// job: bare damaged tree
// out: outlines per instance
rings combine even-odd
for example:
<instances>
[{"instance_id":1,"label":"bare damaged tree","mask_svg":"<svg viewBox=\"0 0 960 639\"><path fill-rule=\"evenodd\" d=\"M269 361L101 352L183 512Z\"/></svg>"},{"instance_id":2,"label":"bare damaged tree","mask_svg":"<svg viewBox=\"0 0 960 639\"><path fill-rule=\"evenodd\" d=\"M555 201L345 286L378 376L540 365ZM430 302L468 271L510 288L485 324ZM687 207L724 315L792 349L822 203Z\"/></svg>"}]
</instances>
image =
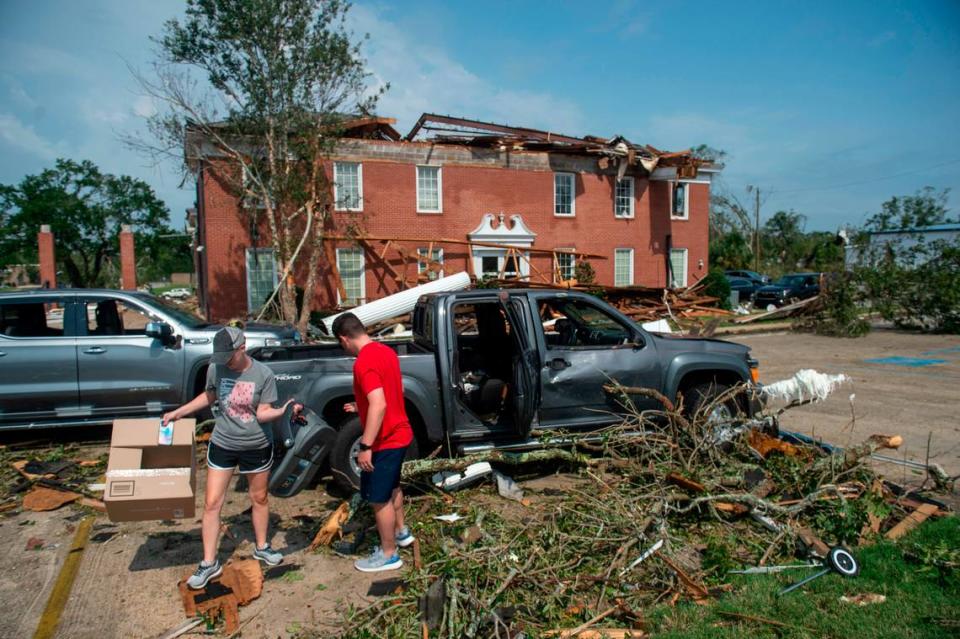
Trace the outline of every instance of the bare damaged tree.
<instances>
[{"instance_id":1,"label":"bare damaged tree","mask_svg":"<svg viewBox=\"0 0 960 639\"><path fill-rule=\"evenodd\" d=\"M312 305L324 235L332 208L332 190L324 162L337 143L346 120L371 113L386 87L370 90L364 60L344 22L350 5L339 0L189 0L184 20L169 20L157 39L158 53L150 75L136 74L142 88L159 109L148 121L149 137L126 140L157 159L176 159L189 172L208 171L237 198L255 246L262 230L266 229L280 275L279 285L262 305L260 316L278 293L281 317L305 331ZM293 272L306 272L302 305L298 308Z\"/></svg>"}]
</instances>

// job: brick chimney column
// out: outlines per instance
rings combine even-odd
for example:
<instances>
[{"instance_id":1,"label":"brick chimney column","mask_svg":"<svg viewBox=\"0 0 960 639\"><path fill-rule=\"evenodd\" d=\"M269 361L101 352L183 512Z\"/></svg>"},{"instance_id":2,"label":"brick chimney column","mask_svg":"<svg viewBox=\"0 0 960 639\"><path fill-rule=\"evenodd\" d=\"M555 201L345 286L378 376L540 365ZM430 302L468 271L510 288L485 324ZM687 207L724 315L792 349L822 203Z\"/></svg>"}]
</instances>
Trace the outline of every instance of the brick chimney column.
<instances>
[{"instance_id":1,"label":"brick chimney column","mask_svg":"<svg viewBox=\"0 0 960 639\"><path fill-rule=\"evenodd\" d=\"M134 236L130 225L122 225L120 235L119 233L120 247L121 277L121 288L125 290L136 290L136 279L135 256Z\"/></svg>"},{"instance_id":2,"label":"brick chimney column","mask_svg":"<svg viewBox=\"0 0 960 639\"><path fill-rule=\"evenodd\" d=\"M57 284L56 279L56 269L54 237L49 225L41 225L40 230L37 235L39 264L40 272L40 280L41 286L48 288L56 288Z\"/></svg>"}]
</instances>

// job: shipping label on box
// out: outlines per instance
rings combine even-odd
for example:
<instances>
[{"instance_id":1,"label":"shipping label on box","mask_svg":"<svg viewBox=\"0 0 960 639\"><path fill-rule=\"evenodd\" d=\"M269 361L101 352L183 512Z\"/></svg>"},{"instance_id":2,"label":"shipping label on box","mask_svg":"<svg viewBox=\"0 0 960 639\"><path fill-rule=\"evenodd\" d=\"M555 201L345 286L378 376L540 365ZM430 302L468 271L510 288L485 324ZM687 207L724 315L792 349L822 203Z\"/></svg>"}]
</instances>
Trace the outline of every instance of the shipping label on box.
<instances>
[{"instance_id":1,"label":"shipping label on box","mask_svg":"<svg viewBox=\"0 0 960 639\"><path fill-rule=\"evenodd\" d=\"M145 419L119 419L114 421L106 478L104 500L110 521L138 521L189 518L194 517L196 493L195 419L181 419L174 422L172 441L169 445L159 443L160 418Z\"/></svg>"}]
</instances>

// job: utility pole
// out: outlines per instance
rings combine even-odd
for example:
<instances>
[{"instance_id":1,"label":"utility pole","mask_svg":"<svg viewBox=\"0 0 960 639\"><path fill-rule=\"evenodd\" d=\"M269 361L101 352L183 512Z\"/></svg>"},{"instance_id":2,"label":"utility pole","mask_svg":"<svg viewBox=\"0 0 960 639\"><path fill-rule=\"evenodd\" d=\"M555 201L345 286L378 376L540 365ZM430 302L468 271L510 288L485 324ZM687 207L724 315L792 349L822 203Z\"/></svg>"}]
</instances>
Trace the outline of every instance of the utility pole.
<instances>
[{"instance_id":1,"label":"utility pole","mask_svg":"<svg viewBox=\"0 0 960 639\"><path fill-rule=\"evenodd\" d=\"M760 252L761 248L760 237L760 189L758 186L755 191L755 238L756 242L755 261L755 266L754 271L759 273L760 267Z\"/></svg>"},{"instance_id":2,"label":"utility pole","mask_svg":"<svg viewBox=\"0 0 960 639\"><path fill-rule=\"evenodd\" d=\"M746 191L755 193L755 221L754 244L754 271L759 273L760 269L759 265L760 263L760 188L755 186L749 185Z\"/></svg>"}]
</instances>

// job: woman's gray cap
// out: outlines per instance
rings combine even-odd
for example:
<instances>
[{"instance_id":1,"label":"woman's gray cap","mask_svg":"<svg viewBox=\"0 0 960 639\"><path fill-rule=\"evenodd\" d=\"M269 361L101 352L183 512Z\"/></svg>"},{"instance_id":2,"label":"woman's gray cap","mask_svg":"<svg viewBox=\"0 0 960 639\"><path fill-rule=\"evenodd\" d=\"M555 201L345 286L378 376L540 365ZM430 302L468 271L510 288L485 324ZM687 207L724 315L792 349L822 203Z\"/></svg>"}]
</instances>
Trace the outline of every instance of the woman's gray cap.
<instances>
[{"instance_id":1,"label":"woman's gray cap","mask_svg":"<svg viewBox=\"0 0 960 639\"><path fill-rule=\"evenodd\" d=\"M235 350L245 344L245 340L243 332L239 329L234 327L226 327L219 330L215 335L213 339L213 353L211 357L211 363L218 364L225 364L230 358Z\"/></svg>"}]
</instances>

